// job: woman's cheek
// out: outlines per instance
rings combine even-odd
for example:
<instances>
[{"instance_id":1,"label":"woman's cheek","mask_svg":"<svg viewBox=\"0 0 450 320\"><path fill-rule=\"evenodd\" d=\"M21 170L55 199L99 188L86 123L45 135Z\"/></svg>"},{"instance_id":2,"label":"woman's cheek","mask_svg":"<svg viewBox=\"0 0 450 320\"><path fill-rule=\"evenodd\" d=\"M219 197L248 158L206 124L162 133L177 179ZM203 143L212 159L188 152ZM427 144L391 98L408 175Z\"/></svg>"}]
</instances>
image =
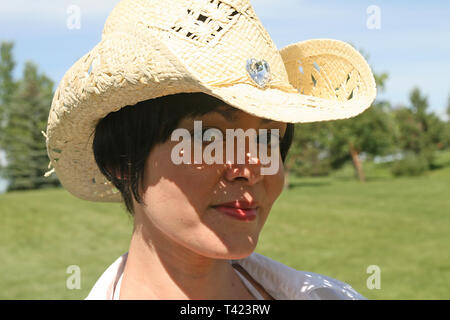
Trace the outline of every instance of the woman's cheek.
<instances>
[{"instance_id":1,"label":"woman's cheek","mask_svg":"<svg viewBox=\"0 0 450 320\"><path fill-rule=\"evenodd\" d=\"M285 180L284 167L284 165L282 161L281 155L280 155L278 160L279 162L279 166L278 170L275 175L270 175L266 176L264 180L266 180L267 184L268 192L268 196L275 201L281 193L283 189Z\"/></svg>"}]
</instances>

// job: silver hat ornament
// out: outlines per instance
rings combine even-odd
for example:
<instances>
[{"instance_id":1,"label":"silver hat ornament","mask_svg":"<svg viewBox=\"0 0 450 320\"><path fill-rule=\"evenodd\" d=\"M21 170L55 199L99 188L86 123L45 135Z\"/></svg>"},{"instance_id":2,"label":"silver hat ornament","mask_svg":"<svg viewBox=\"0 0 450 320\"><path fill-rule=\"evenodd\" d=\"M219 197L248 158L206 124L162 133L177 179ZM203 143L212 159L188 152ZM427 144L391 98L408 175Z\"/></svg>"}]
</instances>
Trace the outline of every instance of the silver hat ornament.
<instances>
[{"instance_id":1,"label":"silver hat ornament","mask_svg":"<svg viewBox=\"0 0 450 320\"><path fill-rule=\"evenodd\" d=\"M259 87L264 88L266 87L267 83L269 83L271 79L270 67L268 63L264 60L259 60L252 58L247 60L247 64L246 67L247 71L255 83L257 83Z\"/></svg>"}]
</instances>

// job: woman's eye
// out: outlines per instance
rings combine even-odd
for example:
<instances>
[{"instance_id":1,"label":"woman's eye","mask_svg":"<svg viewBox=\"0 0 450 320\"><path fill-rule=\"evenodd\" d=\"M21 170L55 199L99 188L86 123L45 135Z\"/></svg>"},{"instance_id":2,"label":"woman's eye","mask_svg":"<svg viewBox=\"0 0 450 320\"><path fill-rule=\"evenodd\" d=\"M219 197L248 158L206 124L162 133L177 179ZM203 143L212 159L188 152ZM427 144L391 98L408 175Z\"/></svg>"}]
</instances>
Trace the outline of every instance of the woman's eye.
<instances>
[{"instance_id":1,"label":"woman's eye","mask_svg":"<svg viewBox=\"0 0 450 320\"><path fill-rule=\"evenodd\" d=\"M218 140L220 140L223 136L222 132L220 129L214 128L203 128L200 137L196 137L194 131L191 131L191 136L198 141L208 143Z\"/></svg>"},{"instance_id":2,"label":"woman's eye","mask_svg":"<svg viewBox=\"0 0 450 320\"><path fill-rule=\"evenodd\" d=\"M216 128L203 128L201 133L203 134L199 137L195 137L194 131L191 131L191 136L198 141L200 141L203 143L210 143L214 141L218 141L223 140L224 135L220 129ZM276 146L280 141L279 134L271 133L269 129L266 133L263 133L256 137L257 144L263 144Z\"/></svg>"},{"instance_id":3,"label":"woman's eye","mask_svg":"<svg viewBox=\"0 0 450 320\"><path fill-rule=\"evenodd\" d=\"M270 132L270 131L266 131L268 132L264 134L259 134L261 135L257 136L258 144L264 144L276 146L279 142L279 135Z\"/></svg>"},{"instance_id":4,"label":"woman's eye","mask_svg":"<svg viewBox=\"0 0 450 320\"><path fill-rule=\"evenodd\" d=\"M202 129L203 137L203 141L206 142L211 142L219 140L221 140L222 134L221 130L220 130L216 128L207 128L203 130Z\"/></svg>"}]
</instances>

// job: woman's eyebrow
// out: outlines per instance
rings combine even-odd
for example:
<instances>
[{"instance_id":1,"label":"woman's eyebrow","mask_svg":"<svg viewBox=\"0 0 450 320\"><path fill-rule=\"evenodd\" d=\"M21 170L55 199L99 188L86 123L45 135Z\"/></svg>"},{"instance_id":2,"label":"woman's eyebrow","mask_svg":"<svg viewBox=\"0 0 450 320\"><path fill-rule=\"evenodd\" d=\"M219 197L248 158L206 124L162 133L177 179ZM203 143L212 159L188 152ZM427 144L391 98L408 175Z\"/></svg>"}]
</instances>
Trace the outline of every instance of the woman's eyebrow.
<instances>
[{"instance_id":1,"label":"woman's eyebrow","mask_svg":"<svg viewBox=\"0 0 450 320\"><path fill-rule=\"evenodd\" d=\"M236 115L237 112L239 112L239 110L234 108L230 108L224 109L219 108L217 109L211 110L211 111L207 113L213 113L213 112L221 114L225 119L231 122L237 120ZM261 123L268 123L275 122L274 120L262 118L260 120Z\"/></svg>"}]
</instances>

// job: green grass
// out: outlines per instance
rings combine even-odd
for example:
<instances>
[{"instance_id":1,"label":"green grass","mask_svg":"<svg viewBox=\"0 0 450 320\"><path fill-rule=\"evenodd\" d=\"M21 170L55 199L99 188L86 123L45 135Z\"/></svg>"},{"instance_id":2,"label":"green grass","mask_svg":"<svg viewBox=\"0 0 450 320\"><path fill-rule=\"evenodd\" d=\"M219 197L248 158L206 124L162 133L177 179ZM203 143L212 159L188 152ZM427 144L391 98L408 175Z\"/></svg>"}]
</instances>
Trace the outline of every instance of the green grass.
<instances>
[{"instance_id":1,"label":"green grass","mask_svg":"<svg viewBox=\"0 0 450 320\"><path fill-rule=\"evenodd\" d=\"M450 299L450 199L448 190L450 185L450 152L439 154L442 168L432 171L421 177L392 178L386 165L363 164L368 182L362 184L354 179L351 164L327 178L292 178L294 188L285 190L275 204L262 233L256 251L297 269L319 273L347 282L369 299ZM62 189L48 189L38 191L9 193L0 196L0 299L84 299L101 273L119 256L127 251L133 224L121 205L89 202L77 199ZM67 269L71 264L81 267L81 290L66 289ZM381 289L368 290L366 268L375 264L381 268Z\"/></svg>"},{"instance_id":2,"label":"green grass","mask_svg":"<svg viewBox=\"0 0 450 320\"><path fill-rule=\"evenodd\" d=\"M63 189L49 189L29 192L13 192L0 196L0 256L2 260L0 267L0 299L80 299L85 298L98 277L118 256L127 251L132 227L132 223L120 206L116 204L93 203L77 199ZM67 290L66 281L69 276L66 272L69 265L78 265L81 270L81 290Z\"/></svg>"}]
</instances>

